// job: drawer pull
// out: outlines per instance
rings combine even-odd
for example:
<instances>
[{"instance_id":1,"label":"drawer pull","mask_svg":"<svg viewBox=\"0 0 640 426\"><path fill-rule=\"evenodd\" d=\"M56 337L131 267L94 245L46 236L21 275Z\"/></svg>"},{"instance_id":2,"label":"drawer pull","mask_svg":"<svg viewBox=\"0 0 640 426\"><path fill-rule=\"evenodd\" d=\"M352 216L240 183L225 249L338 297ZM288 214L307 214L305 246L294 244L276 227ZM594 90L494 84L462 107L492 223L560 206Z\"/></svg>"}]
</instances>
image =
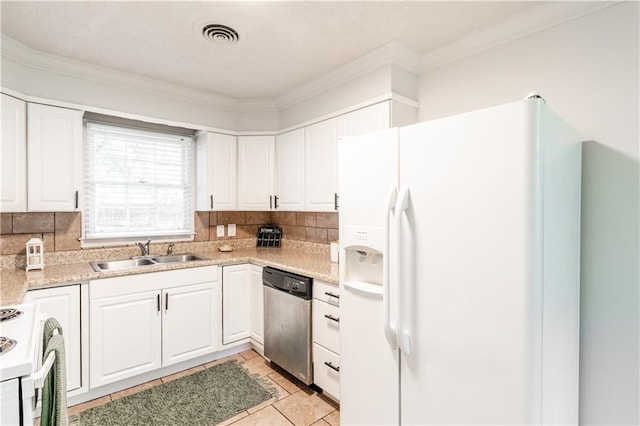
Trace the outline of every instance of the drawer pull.
<instances>
[{"instance_id":1,"label":"drawer pull","mask_svg":"<svg viewBox=\"0 0 640 426\"><path fill-rule=\"evenodd\" d=\"M336 318L329 314L325 314L324 317L331 320L339 323L339 318Z\"/></svg>"},{"instance_id":2,"label":"drawer pull","mask_svg":"<svg viewBox=\"0 0 640 426\"><path fill-rule=\"evenodd\" d=\"M325 361L324 364L330 368L338 372L340 371L340 367L338 365L337 367L335 366L330 362Z\"/></svg>"},{"instance_id":3,"label":"drawer pull","mask_svg":"<svg viewBox=\"0 0 640 426\"><path fill-rule=\"evenodd\" d=\"M332 297L338 299L339 299L340 296L331 292L324 292L324 294L330 297Z\"/></svg>"}]
</instances>

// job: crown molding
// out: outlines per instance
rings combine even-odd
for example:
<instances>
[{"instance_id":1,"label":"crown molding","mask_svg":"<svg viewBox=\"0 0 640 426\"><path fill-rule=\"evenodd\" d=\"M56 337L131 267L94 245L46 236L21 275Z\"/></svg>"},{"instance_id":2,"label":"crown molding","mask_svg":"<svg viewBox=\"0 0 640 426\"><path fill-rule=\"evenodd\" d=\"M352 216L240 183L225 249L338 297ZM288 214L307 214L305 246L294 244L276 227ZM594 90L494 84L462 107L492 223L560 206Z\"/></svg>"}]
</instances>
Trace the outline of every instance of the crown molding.
<instances>
[{"instance_id":1,"label":"crown molding","mask_svg":"<svg viewBox=\"0 0 640 426\"><path fill-rule=\"evenodd\" d=\"M621 3L621 1L583 2L562 1L564 2L549 1L519 13L506 20L487 29L476 32L458 41L439 49L434 50L422 56L418 72L424 72L455 61L529 35Z\"/></svg>"},{"instance_id":2,"label":"crown molding","mask_svg":"<svg viewBox=\"0 0 640 426\"><path fill-rule=\"evenodd\" d=\"M337 69L319 78L290 91L276 98L276 103L279 109L284 109L306 100L369 73L386 65L398 65L413 73L418 73L420 69L420 56L404 46L396 42L392 42L385 45Z\"/></svg>"},{"instance_id":3,"label":"crown molding","mask_svg":"<svg viewBox=\"0 0 640 426\"><path fill-rule=\"evenodd\" d=\"M238 99L203 90L196 89L90 64L34 50L4 35L1 36L1 56L28 67L126 89L233 112L278 112L385 66L399 66L412 73L417 74L509 42L617 4L622 1L586 2L542 2L542 3L492 27L472 34L456 42L421 56L397 42L389 43L329 73L283 94L274 99Z\"/></svg>"},{"instance_id":4,"label":"crown molding","mask_svg":"<svg viewBox=\"0 0 640 426\"><path fill-rule=\"evenodd\" d=\"M115 70L35 50L8 37L3 34L1 38L1 56L27 67L112 86L140 92L234 112L254 112L277 111L277 107L273 99L238 99L202 90L187 87L130 73Z\"/></svg>"}]
</instances>

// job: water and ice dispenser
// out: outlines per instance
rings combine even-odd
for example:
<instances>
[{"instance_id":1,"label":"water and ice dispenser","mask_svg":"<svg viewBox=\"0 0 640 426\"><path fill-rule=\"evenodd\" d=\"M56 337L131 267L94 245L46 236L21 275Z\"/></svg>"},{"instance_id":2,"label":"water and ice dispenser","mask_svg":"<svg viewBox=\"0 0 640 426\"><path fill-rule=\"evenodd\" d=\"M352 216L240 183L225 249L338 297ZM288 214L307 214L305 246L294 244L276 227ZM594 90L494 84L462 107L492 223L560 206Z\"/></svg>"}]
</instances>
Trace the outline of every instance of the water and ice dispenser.
<instances>
[{"instance_id":1,"label":"water and ice dispenser","mask_svg":"<svg viewBox=\"0 0 640 426\"><path fill-rule=\"evenodd\" d=\"M341 259L342 265L341 269L342 273L341 280L352 283L374 284L380 286L380 292L382 291L383 273L383 247L384 241L383 228L344 227L340 239L340 245L342 246Z\"/></svg>"}]
</instances>

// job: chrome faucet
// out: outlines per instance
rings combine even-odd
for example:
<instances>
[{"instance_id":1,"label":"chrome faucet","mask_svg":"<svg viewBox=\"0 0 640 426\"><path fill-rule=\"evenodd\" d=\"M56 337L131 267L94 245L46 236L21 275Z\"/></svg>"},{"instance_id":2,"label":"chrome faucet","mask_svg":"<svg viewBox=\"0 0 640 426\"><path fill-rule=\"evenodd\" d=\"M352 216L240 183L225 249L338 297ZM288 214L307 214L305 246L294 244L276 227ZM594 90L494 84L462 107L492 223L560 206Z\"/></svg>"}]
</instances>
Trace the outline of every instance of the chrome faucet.
<instances>
[{"instance_id":1,"label":"chrome faucet","mask_svg":"<svg viewBox=\"0 0 640 426\"><path fill-rule=\"evenodd\" d=\"M149 256L149 245L151 240L148 240L145 244L138 242L137 244L141 250L141 255L144 256Z\"/></svg>"},{"instance_id":2,"label":"chrome faucet","mask_svg":"<svg viewBox=\"0 0 640 426\"><path fill-rule=\"evenodd\" d=\"M167 250L167 255L173 255L173 253L174 243L169 243Z\"/></svg>"}]
</instances>

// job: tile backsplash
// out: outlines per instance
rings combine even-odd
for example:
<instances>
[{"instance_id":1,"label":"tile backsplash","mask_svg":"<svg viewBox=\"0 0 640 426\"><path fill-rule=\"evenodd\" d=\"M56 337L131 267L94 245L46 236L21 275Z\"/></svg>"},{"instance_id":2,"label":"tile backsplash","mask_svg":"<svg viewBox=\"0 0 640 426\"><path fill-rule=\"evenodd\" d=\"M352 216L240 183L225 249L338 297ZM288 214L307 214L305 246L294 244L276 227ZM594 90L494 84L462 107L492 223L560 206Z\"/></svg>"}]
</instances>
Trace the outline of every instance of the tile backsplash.
<instances>
[{"instance_id":1,"label":"tile backsplash","mask_svg":"<svg viewBox=\"0 0 640 426\"><path fill-rule=\"evenodd\" d=\"M256 238L259 225L274 224L283 228L283 238L287 239L327 244L338 239L338 213L280 211L276 212L264 211L220 211L216 212L195 212L195 241L199 242L232 239ZM0 213L0 255L24 254L26 242L32 238L41 238L44 243L45 252L80 250L81 212L35 212L31 213ZM227 237L229 224L236 224L236 237ZM216 232L217 225L225 225L225 237L218 238Z\"/></svg>"},{"instance_id":2,"label":"tile backsplash","mask_svg":"<svg viewBox=\"0 0 640 426\"><path fill-rule=\"evenodd\" d=\"M225 225L225 236L228 232L228 224L236 224L236 238L255 238L260 225L274 224L283 228L283 238L288 239L327 244L338 239L338 213L325 213L285 211L272 212L268 211L220 211L216 212L196 212L195 222L196 241L218 240L223 238L216 237L216 225Z\"/></svg>"},{"instance_id":3,"label":"tile backsplash","mask_svg":"<svg viewBox=\"0 0 640 426\"><path fill-rule=\"evenodd\" d=\"M81 212L39 212L35 213L0 213L0 255L25 253L25 243L32 238L39 238L43 240L45 252L76 250L80 249L80 243L78 239L81 235Z\"/></svg>"}]
</instances>

